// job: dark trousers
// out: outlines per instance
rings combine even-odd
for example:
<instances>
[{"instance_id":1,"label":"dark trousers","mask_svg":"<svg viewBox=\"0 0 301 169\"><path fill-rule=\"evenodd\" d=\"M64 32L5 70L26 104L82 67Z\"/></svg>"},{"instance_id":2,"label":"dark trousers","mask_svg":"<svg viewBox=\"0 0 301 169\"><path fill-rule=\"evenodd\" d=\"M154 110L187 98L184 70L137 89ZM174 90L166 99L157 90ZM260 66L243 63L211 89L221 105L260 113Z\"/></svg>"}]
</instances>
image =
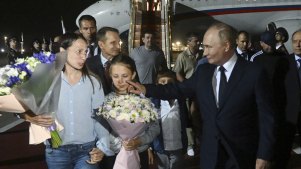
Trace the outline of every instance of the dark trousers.
<instances>
[{"instance_id":1,"label":"dark trousers","mask_svg":"<svg viewBox=\"0 0 301 169\"><path fill-rule=\"evenodd\" d=\"M105 156L101 162L100 163L100 169L113 169L114 163L115 163L116 155L114 156ZM146 149L145 151L144 151L140 153L139 154L140 159L141 169L149 169L148 158L148 153Z\"/></svg>"},{"instance_id":2,"label":"dark trousers","mask_svg":"<svg viewBox=\"0 0 301 169\"><path fill-rule=\"evenodd\" d=\"M288 163L291 156L292 147L295 136L296 130L296 126L293 124L286 122L282 122L284 123L279 124L276 135L276 142L275 147L274 158L272 166L272 169L283 169L287 168Z\"/></svg>"}]
</instances>

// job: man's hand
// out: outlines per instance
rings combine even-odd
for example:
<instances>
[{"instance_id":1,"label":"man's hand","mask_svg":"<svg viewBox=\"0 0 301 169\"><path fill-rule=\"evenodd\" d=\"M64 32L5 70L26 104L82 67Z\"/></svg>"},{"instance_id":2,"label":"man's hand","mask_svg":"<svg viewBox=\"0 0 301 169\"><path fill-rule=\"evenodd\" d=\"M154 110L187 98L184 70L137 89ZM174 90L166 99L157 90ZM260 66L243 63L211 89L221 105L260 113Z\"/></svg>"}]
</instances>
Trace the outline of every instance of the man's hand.
<instances>
[{"instance_id":1,"label":"man's hand","mask_svg":"<svg viewBox=\"0 0 301 169\"><path fill-rule=\"evenodd\" d=\"M259 159L257 159L256 162L256 169L269 169L270 167L270 162L265 160Z\"/></svg>"},{"instance_id":2,"label":"man's hand","mask_svg":"<svg viewBox=\"0 0 301 169\"><path fill-rule=\"evenodd\" d=\"M24 119L29 122L43 127L47 127L51 126L54 122L54 120L51 115L36 115L31 112L32 111L28 111L24 113Z\"/></svg>"},{"instance_id":3,"label":"man's hand","mask_svg":"<svg viewBox=\"0 0 301 169\"><path fill-rule=\"evenodd\" d=\"M103 159L104 155L104 154L101 150L97 148L94 148L89 152L90 156L90 160L85 161L90 164L95 164Z\"/></svg>"},{"instance_id":4,"label":"man's hand","mask_svg":"<svg viewBox=\"0 0 301 169\"><path fill-rule=\"evenodd\" d=\"M128 89L128 92L139 95L142 94L144 94L145 96L146 90L145 86L137 82L129 81L126 82L130 84L130 85Z\"/></svg>"},{"instance_id":5,"label":"man's hand","mask_svg":"<svg viewBox=\"0 0 301 169\"><path fill-rule=\"evenodd\" d=\"M141 140L138 138L133 138L135 139L131 139L127 141L123 141L122 144L125 149L126 150L128 151L137 149L141 144Z\"/></svg>"}]
</instances>

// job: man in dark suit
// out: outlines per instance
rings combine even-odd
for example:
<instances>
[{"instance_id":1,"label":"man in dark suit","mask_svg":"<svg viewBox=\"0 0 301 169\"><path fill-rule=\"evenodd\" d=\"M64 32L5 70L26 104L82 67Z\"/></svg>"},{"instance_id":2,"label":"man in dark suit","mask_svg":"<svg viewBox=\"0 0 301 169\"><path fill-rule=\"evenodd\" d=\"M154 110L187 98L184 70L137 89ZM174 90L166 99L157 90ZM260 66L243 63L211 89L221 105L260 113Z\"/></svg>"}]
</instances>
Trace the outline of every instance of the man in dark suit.
<instances>
[{"instance_id":1,"label":"man in dark suit","mask_svg":"<svg viewBox=\"0 0 301 169\"><path fill-rule=\"evenodd\" d=\"M277 123L275 151L275 156L274 163L272 169L284 169L286 168L291 155L292 145L294 140L297 127L298 119L300 113L301 107L301 89L300 85L301 71L300 65L301 61L301 30L298 30L292 34L292 45L294 53L290 55L281 57L277 56L272 57L264 56L262 58L258 58L258 62L263 63L268 71L274 74L270 73L270 78L273 84L274 96L276 102L277 108L277 112L276 117Z\"/></svg>"},{"instance_id":2,"label":"man in dark suit","mask_svg":"<svg viewBox=\"0 0 301 169\"><path fill-rule=\"evenodd\" d=\"M86 40L88 44L88 50L89 48L88 57L92 57L99 54L100 52L96 39L96 32L97 30L96 21L94 17L90 15L83 15L79 18L78 23L79 27L79 31L83 36Z\"/></svg>"},{"instance_id":3,"label":"man in dark suit","mask_svg":"<svg viewBox=\"0 0 301 169\"><path fill-rule=\"evenodd\" d=\"M112 58L120 54L120 41L119 32L117 29L110 27L102 27L97 33L97 37L98 45L101 50L101 54L91 57L89 57L86 61L87 66L89 70L93 73L98 76L101 81L102 86L103 84L104 94L106 95L112 91L112 85L111 80L107 75L106 69L108 69L109 68L105 65L109 66L109 63Z\"/></svg>"},{"instance_id":4,"label":"man in dark suit","mask_svg":"<svg viewBox=\"0 0 301 169\"><path fill-rule=\"evenodd\" d=\"M199 106L202 118L203 129L201 134L200 161L201 168L206 169L264 169L268 167L273 154L272 150L275 137L274 134L274 113L271 96L269 91L270 87L265 74L262 68L255 64L248 62L235 54L235 47L236 31L231 27L225 24L219 23L213 25L208 29L203 38L204 54L207 57L209 64L200 65L192 77L180 83L161 86L151 85L142 85L138 83L128 82L135 88L129 89L130 92L138 94L141 92L149 96L165 99L184 97L195 97Z\"/></svg>"},{"instance_id":5,"label":"man in dark suit","mask_svg":"<svg viewBox=\"0 0 301 169\"><path fill-rule=\"evenodd\" d=\"M240 56L246 60L250 60L250 58L254 53L253 51L249 50L249 47L250 41L248 32L244 31L239 31L237 35L236 44L237 46L235 51L237 56Z\"/></svg>"}]
</instances>

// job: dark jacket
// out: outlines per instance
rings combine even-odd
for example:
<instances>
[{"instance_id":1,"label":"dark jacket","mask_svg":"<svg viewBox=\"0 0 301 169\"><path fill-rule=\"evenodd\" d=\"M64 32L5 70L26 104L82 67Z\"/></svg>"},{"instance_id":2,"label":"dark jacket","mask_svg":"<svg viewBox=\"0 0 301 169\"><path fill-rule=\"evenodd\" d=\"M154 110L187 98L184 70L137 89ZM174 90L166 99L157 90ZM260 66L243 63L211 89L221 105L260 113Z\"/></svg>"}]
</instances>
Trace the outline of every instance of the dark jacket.
<instances>
[{"instance_id":1,"label":"dark jacket","mask_svg":"<svg viewBox=\"0 0 301 169\"><path fill-rule=\"evenodd\" d=\"M106 95L111 92L112 92L112 84L108 84L110 83L106 80L105 71L105 70L101 61L100 55L95 55L97 56L90 57L86 60L86 64L89 70L99 78L101 82L102 88L103 86L104 94Z\"/></svg>"},{"instance_id":2,"label":"dark jacket","mask_svg":"<svg viewBox=\"0 0 301 169\"><path fill-rule=\"evenodd\" d=\"M182 96L189 97L195 97L201 113L202 119L202 129L200 144L200 162L201 168L208 169L214 169L219 162L217 159L220 146L221 144L229 156L229 160L236 165L236 168L244 169L255 168L255 164L256 158L267 160L271 160L273 153L273 145L275 141L274 128L274 113L271 94L270 93L270 87L267 82L265 73L263 69L257 65L238 57L225 90L223 102L220 103L220 108L217 108L215 97L213 90L212 79L217 66L209 64L200 65L191 78L180 83L164 85L165 86L146 85L146 96L150 96L162 99L170 99Z\"/></svg>"}]
</instances>

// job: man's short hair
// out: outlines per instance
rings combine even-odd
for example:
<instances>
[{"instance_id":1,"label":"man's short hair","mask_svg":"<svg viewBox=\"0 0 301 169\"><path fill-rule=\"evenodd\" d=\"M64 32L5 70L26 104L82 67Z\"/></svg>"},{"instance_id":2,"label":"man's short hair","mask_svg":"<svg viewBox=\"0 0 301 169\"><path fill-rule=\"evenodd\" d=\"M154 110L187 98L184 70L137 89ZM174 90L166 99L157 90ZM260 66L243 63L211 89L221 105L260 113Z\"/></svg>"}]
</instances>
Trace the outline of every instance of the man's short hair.
<instances>
[{"instance_id":1,"label":"man's short hair","mask_svg":"<svg viewBox=\"0 0 301 169\"><path fill-rule=\"evenodd\" d=\"M191 40L193 37L200 38L200 35L196 32L188 32L186 35L186 39L187 41L191 41Z\"/></svg>"},{"instance_id":2,"label":"man's short hair","mask_svg":"<svg viewBox=\"0 0 301 169\"><path fill-rule=\"evenodd\" d=\"M106 40L106 36L105 36L107 32L111 31L112 32L117 32L115 33L119 34L119 32L116 28L110 27L103 27L99 29L99 32L98 30L96 37L98 42L99 41L104 41Z\"/></svg>"},{"instance_id":3,"label":"man's short hair","mask_svg":"<svg viewBox=\"0 0 301 169\"><path fill-rule=\"evenodd\" d=\"M214 24L210 26L208 30L213 28L217 28L215 29L219 30L219 36L220 40L226 42L224 41L228 41L230 44L230 46L233 50L236 46L236 41L237 33L236 28L235 30L232 26L222 23L217 22L219 23L214 23Z\"/></svg>"},{"instance_id":4,"label":"man's short hair","mask_svg":"<svg viewBox=\"0 0 301 169\"><path fill-rule=\"evenodd\" d=\"M8 37L8 38L6 42L6 44L8 47L10 43L13 39L14 40L18 42L19 41L17 37L15 36L12 36Z\"/></svg>"},{"instance_id":5,"label":"man's short hair","mask_svg":"<svg viewBox=\"0 0 301 169\"><path fill-rule=\"evenodd\" d=\"M237 39L241 33L242 34L245 35L249 40L249 33L246 31L242 30L237 33Z\"/></svg>"},{"instance_id":6,"label":"man's short hair","mask_svg":"<svg viewBox=\"0 0 301 169\"><path fill-rule=\"evenodd\" d=\"M33 46L35 42L36 43L41 44L40 40L36 38L34 39L33 39L32 44Z\"/></svg>"},{"instance_id":7,"label":"man's short hair","mask_svg":"<svg viewBox=\"0 0 301 169\"><path fill-rule=\"evenodd\" d=\"M147 29L148 30L144 30L142 34L142 37L145 37L145 34L152 34L153 36L157 36L156 35L155 31Z\"/></svg>"},{"instance_id":8,"label":"man's short hair","mask_svg":"<svg viewBox=\"0 0 301 169\"><path fill-rule=\"evenodd\" d=\"M83 15L79 18L78 23L80 28L81 26L81 22L84 20L90 21L94 22L94 23L96 27L96 21L94 17L90 15Z\"/></svg>"},{"instance_id":9,"label":"man's short hair","mask_svg":"<svg viewBox=\"0 0 301 169\"><path fill-rule=\"evenodd\" d=\"M291 39L293 40L294 35L299 32L301 32L301 29L299 29L295 31L292 35Z\"/></svg>"}]
</instances>

